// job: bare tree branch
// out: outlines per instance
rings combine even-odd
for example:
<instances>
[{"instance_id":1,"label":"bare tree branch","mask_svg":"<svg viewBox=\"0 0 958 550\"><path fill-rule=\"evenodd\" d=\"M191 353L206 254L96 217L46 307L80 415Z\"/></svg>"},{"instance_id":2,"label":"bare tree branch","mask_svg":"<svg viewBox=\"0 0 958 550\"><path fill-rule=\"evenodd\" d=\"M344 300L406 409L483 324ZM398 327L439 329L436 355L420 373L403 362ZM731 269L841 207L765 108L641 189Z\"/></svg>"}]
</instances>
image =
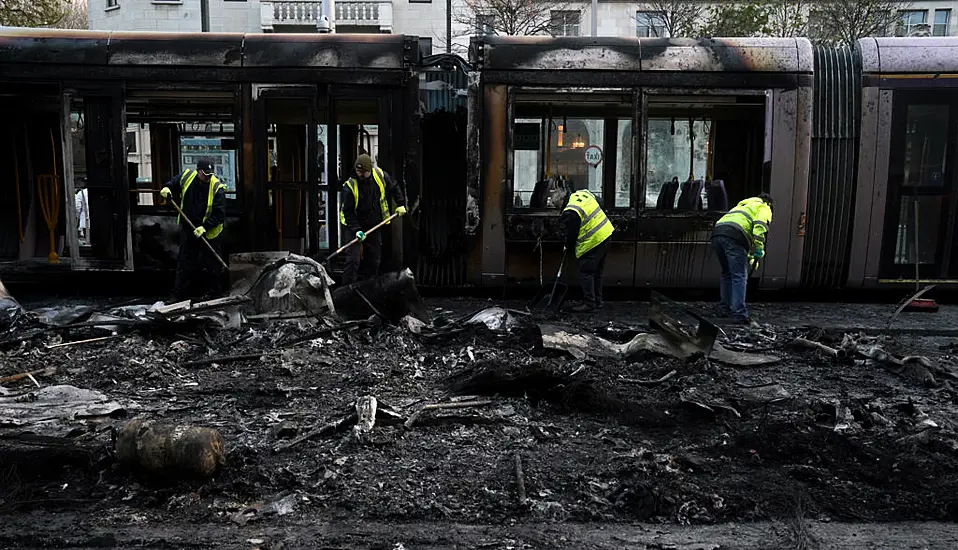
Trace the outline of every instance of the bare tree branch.
<instances>
[{"instance_id":1,"label":"bare tree branch","mask_svg":"<svg viewBox=\"0 0 958 550\"><path fill-rule=\"evenodd\" d=\"M669 37L693 37L697 34L696 29L706 13L707 6L703 3L692 0L660 0L642 3L643 7L640 13L650 13L654 26L660 29L664 29Z\"/></svg>"},{"instance_id":2,"label":"bare tree branch","mask_svg":"<svg viewBox=\"0 0 958 550\"><path fill-rule=\"evenodd\" d=\"M564 3L546 2L535 0L465 0L465 8L454 14L453 19L455 23L466 26L474 34L493 34L513 36L548 35L553 33L552 11L570 11L581 12L581 7Z\"/></svg>"},{"instance_id":3,"label":"bare tree branch","mask_svg":"<svg viewBox=\"0 0 958 550\"><path fill-rule=\"evenodd\" d=\"M809 30L808 23L808 15L812 0L768 0L768 7L769 11L768 32L772 37L794 37L807 36Z\"/></svg>"},{"instance_id":4,"label":"bare tree branch","mask_svg":"<svg viewBox=\"0 0 958 550\"><path fill-rule=\"evenodd\" d=\"M886 36L894 31L900 20L899 11L910 7L912 2L885 0L830 0L816 3L810 7L809 37L816 42L824 44L843 44L851 46L860 38L872 36Z\"/></svg>"}]
</instances>

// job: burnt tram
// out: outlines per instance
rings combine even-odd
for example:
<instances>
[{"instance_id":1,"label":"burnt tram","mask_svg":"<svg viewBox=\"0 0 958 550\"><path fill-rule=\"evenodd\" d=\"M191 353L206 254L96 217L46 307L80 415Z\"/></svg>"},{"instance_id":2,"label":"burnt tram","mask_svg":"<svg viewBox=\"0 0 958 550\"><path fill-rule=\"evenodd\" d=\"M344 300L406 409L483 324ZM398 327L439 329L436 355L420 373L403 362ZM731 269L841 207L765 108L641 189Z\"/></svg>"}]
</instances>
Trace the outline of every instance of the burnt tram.
<instances>
[{"instance_id":1,"label":"burnt tram","mask_svg":"<svg viewBox=\"0 0 958 550\"><path fill-rule=\"evenodd\" d=\"M370 152L381 166L404 184L411 205L417 202L420 182L419 57L418 39L396 35L240 34L189 34L3 29L0 33L0 107L9 129L0 139L0 162L5 173L0 186L0 276L13 277L55 271L173 269L177 246L174 211L164 204L157 191L175 174L201 156L214 157L218 175L228 185L226 246L228 251L285 250L311 255L339 247L338 176L359 152ZM403 263L402 224L392 224L387 265ZM146 158L147 162L130 163L131 156Z\"/></svg>"},{"instance_id":2,"label":"burnt tram","mask_svg":"<svg viewBox=\"0 0 958 550\"><path fill-rule=\"evenodd\" d=\"M52 273L169 270L175 261L174 217L157 194L163 183L198 156L213 156L229 188L228 251L284 250L321 255L340 246L337 182L356 154L368 152L403 185L410 205L421 209L390 226L383 269L410 265L422 285L443 288L533 286L556 271L561 253L555 199L567 190L589 188L617 226L606 268L606 284L621 288L715 288L719 269L707 246L713 222L738 201L766 190L777 202L766 255L752 282L764 289L911 288L918 280L958 289L956 161L958 142L958 38L868 38L851 48L819 48L802 39L675 39L474 37L468 59L420 55L417 38L393 35L173 34L3 29L0 33L0 107L11 129L0 138L0 277ZM466 107L458 110L436 90L468 89Z\"/></svg>"}]
</instances>

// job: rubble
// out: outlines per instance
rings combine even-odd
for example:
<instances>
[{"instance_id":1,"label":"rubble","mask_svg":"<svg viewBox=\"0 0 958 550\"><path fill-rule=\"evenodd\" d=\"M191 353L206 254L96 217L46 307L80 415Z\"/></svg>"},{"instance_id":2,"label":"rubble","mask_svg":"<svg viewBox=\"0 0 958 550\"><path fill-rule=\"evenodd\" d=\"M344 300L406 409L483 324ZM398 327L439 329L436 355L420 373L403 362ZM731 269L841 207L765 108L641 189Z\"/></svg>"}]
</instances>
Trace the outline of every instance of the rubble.
<instances>
[{"instance_id":1,"label":"rubble","mask_svg":"<svg viewBox=\"0 0 958 550\"><path fill-rule=\"evenodd\" d=\"M11 296L1 281L0 283L0 331L6 330L15 325L17 321L22 313L22 308L15 298Z\"/></svg>"},{"instance_id":2,"label":"rubble","mask_svg":"<svg viewBox=\"0 0 958 550\"><path fill-rule=\"evenodd\" d=\"M948 519L958 460L951 381L955 348L862 337L789 331L770 326L720 333L708 353L697 353L640 320L623 316L617 325L575 317L547 324L506 304L432 301L428 310L416 292L397 299L376 290L399 287L415 291L414 281L400 272L352 290L332 287L333 316L321 288L295 282L283 296L266 297L264 315L280 301L305 315L294 319L256 317L256 296L239 293L249 299L219 303L240 313L239 328L215 322L219 309L204 301L171 307L155 302L97 307L65 316L28 310L1 351L8 395L0 396L0 447L16 450L2 466L48 457L13 494L0 494L0 500L30 511L56 487L70 485L57 498L90 499L93 510L152 514L151 523L183 519L198 523L271 526L284 514L306 519L339 514L365 520L429 521L495 524L510 521L702 523L780 518L788 513L790 493L808 494L810 517L868 520ZM847 353L848 362L837 362L819 347L794 349L787 345L799 338ZM319 277L313 266L286 262L306 277ZM198 447L176 444L186 433L197 434ZM87 400L62 398L62 387ZM936 384L911 373L930 372ZM292 295L310 292L303 302Z\"/></svg>"}]
</instances>

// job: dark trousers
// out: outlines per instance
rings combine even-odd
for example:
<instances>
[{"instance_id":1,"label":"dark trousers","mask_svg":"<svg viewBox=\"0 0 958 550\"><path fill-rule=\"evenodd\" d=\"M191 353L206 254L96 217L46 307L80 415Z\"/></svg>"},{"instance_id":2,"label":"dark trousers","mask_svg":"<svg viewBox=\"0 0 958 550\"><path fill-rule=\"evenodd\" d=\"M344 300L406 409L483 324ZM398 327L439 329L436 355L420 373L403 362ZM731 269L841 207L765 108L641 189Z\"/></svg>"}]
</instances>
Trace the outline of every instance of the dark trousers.
<instances>
[{"instance_id":1,"label":"dark trousers","mask_svg":"<svg viewBox=\"0 0 958 550\"><path fill-rule=\"evenodd\" d=\"M351 284L360 280L366 280L378 275L382 254L382 240L380 231L367 235L365 240L351 247L344 252L345 258L345 264L343 272L343 285Z\"/></svg>"},{"instance_id":2,"label":"dark trousers","mask_svg":"<svg viewBox=\"0 0 958 550\"><path fill-rule=\"evenodd\" d=\"M739 242L725 235L714 235L711 240L711 246L720 264L722 272L720 282L721 307L724 313L728 313L734 318L740 320L748 319L749 315L745 302L748 277L748 250Z\"/></svg>"},{"instance_id":3,"label":"dark trousers","mask_svg":"<svg viewBox=\"0 0 958 550\"><path fill-rule=\"evenodd\" d=\"M226 280L228 275L207 247L189 229L183 228L180 233L180 244L177 262L176 276L173 291L173 299L177 301L191 298L220 296L225 293ZM222 243L225 235L221 233L218 237L209 241L215 251L223 258Z\"/></svg>"},{"instance_id":4,"label":"dark trousers","mask_svg":"<svg viewBox=\"0 0 958 550\"><path fill-rule=\"evenodd\" d=\"M586 303L590 302L596 305L602 305L602 277L604 270L605 262L611 239L607 239L587 252L578 259L579 263L579 278L583 293L583 298Z\"/></svg>"}]
</instances>

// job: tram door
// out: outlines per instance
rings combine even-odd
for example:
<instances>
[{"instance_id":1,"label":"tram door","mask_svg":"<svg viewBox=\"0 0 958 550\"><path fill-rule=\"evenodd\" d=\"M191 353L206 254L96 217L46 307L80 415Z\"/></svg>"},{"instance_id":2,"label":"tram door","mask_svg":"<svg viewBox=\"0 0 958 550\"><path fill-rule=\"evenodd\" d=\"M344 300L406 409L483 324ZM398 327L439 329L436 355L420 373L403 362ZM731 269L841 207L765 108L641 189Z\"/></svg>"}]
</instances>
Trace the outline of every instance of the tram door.
<instances>
[{"instance_id":1,"label":"tram door","mask_svg":"<svg viewBox=\"0 0 958 550\"><path fill-rule=\"evenodd\" d=\"M66 216L64 221L72 227L66 239L74 270L133 270L132 240L130 222L130 191L125 140L125 111L123 94L119 91L98 90L94 93L85 93L81 90L72 90L63 95L63 102L61 131L64 138L61 142L64 160L62 174L64 182Z\"/></svg>"},{"instance_id":2,"label":"tram door","mask_svg":"<svg viewBox=\"0 0 958 550\"><path fill-rule=\"evenodd\" d=\"M328 246L329 214L323 199L326 191L325 172L326 147L322 140L326 133L326 100L319 95L316 86L255 85L253 89L254 121L254 163L256 175L256 198L257 248L268 250L285 250L300 254L314 254Z\"/></svg>"},{"instance_id":3,"label":"tram door","mask_svg":"<svg viewBox=\"0 0 958 550\"><path fill-rule=\"evenodd\" d=\"M881 278L914 281L916 276L922 280L958 279L958 254L955 254L957 208L955 157L958 135L958 101L953 94L937 91L901 91L895 93L892 118L888 184L888 199L882 245Z\"/></svg>"}]
</instances>

